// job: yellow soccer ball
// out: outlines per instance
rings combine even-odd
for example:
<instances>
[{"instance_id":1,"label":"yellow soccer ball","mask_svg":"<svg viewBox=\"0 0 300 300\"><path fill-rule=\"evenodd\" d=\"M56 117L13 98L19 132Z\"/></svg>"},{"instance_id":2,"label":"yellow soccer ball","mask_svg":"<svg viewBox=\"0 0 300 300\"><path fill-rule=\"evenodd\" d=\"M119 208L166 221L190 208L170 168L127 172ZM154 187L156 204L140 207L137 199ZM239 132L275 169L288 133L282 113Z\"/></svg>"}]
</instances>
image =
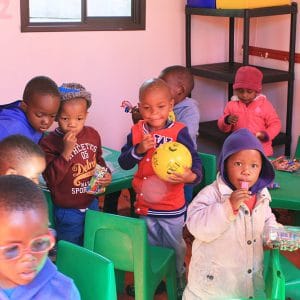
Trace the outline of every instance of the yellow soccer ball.
<instances>
[{"instance_id":1,"label":"yellow soccer ball","mask_svg":"<svg viewBox=\"0 0 300 300\"><path fill-rule=\"evenodd\" d=\"M168 142L159 146L154 153L152 157L152 165L153 169L157 176L164 180L168 181L168 177L173 173L183 173L185 167L191 168L192 164L192 157L190 152L187 147L180 143L176 142Z\"/></svg>"}]
</instances>

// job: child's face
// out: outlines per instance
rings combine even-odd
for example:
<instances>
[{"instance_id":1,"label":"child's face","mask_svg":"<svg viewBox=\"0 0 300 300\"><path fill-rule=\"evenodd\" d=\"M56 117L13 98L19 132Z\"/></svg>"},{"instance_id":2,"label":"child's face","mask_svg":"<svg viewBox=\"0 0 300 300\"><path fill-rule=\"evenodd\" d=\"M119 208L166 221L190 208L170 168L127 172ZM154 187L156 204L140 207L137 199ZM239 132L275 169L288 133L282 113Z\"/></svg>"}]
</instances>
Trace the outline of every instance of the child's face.
<instances>
[{"instance_id":1,"label":"child's face","mask_svg":"<svg viewBox=\"0 0 300 300\"><path fill-rule=\"evenodd\" d=\"M35 93L30 100L30 103L22 102L21 106L25 113L27 117L29 122L34 129L39 132L44 132L50 128L54 121L60 104L60 98L57 96L42 94Z\"/></svg>"},{"instance_id":2,"label":"child's face","mask_svg":"<svg viewBox=\"0 0 300 300\"><path fill-rule=\"evenodd\" d=\"M40 208L22 211L8 211L1 209L0 214L1 223L0 230L0 288L13 288L19 285L25 285L30 283L36 276L42 267L47 257L49 249L53 246L54 238L49 234L48 227L48 219L47 212ZM30 249L29 247L31 240L43 236L43 239L39 239L32 243ZM46 251L37 253L30 252L33 249L37 249L34 251L40 251L46 249ZM7 246L4 251L3 246ZM22 248L21 252L17 251ZM19 252L19 257L16 256Z\"/></svg>"},{"instance_id":3,"label":"child's face","mask_svg":"<svg viewBox=\"0 0 300 300\"><path fill-rule=\"evenodd\" d=\"M262 166L262 158L260 152L256 150L243 150L233 154L227 159L226 166L227 175L229 180L236 189L240 189L242 185L242 182L248 182L249 188L255 184L259 177Z\"/></svg>"},{"instance_id":4,"label":"child's face","mask_svg":"<svg viewBox=\"0 0 300 300\"><path fill-rule=\"evenodd\" d=\"M46 162L44 158L38 156L34 156L29 159L25 161L21 164L15 167L15 169L9 169L6 175L11 174L21 175L30 179L37 184L39 183L39 177L45 169L46 167Z\"/></svg>"},{"instance_id":5,"label":"child's face","mask_svg":"<svg viewBox=\"0 0 300 300\"><path fill-rule=\"evenodd\" d=\"M165 89L160 89L151 89L145 92L142 99L140 99L139 106L139 110L142 117L152 130L156 130L164 128L168 119L169 113L173 110L174 100L170 98L169 92Z\"/></svg>"},{"instance_id":6,"label":"child's face","mask_svg":"<svg viewBox=\"0 0 300 300\"><path fill-rule=\"evenodd\" d=\"M245 104L249 104L250 103L254 100L257 95L257 92L253 90L249 89L240 88L235 90L235 93L239 99L239 100Z\"/></svg>"},{"instance_id":7,"label":"child's face","mask_svg":"<svg viewBox=\"0 0 300 300\"><path fill-rule=\"evenodd\" d=\"M85 99L81 98L77 98L75 99L69 100L62 104L62 106L60 112L58 116L58 123L61 129L64 133L70 132L70 131L75 135L77 135L83 128L84 127L88 112L87 111L87 103Z\"/></svg>"}]
</instances>

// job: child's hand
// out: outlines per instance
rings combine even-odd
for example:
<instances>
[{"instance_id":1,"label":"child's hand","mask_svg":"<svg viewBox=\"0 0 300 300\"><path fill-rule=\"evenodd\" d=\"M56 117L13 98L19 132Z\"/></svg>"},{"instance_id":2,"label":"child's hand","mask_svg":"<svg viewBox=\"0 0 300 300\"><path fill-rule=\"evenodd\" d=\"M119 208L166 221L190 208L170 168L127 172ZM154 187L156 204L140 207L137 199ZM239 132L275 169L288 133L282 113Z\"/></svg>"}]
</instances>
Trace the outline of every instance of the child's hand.
<instances>
[{"instance_id":1,"label":"child's hand","mask_svg":"<svg viewBox=\"0 0 300 300\"><path fill-rule=\"evenodd\" d=\"M107 172L102 178L98 178L96 182L96 184L101 186L106 187L110 184L112 180L112 176L111 173Z\"/></svg>"},{"instance_id":2,"label":"child's hand","mask_svg":"<svg viewBox=\"0 0 300 300\"><path fill-rule=\"evenodd\" d=\"M239 117L236 115L229 115L227 119L227 122L231 125L236 124L238 121Z\"/></svg>"},{"instance_id":3,"label":"child's hand","mask_svg":"<svg viewBox=\"0 0 300 300\"><path fill-rule=\"evenodd\" d=\"M143 139L139 145L137 146L136 150L137 154L143 154L149 150L150 149L154 147L155 147L155 142L153 136L151 134L147 134L145 135L144 135Z\"/></svg>"},{"instance_id":4,"label":"child's hand","mask_svg":"<svg viewBox=\"0 0 300 300\"><path fill-rule=\"evenodd\" d=\"M268 134L264 131L260 131L256 133L256 136L260 141L265 142L269 140L269 138Z\"/></svg>"},{"instance_id":5,"label":"child's hand","mask_svg":"<svg viewBox=\"0 0 300 300\"><path fill-rule=\"evenodd\" d=\"M77 142L77 139L76 135L72 132L70 131L66 133L63 138L64 150L63 149L62 155L66 160L70 160L69 159L75 146Z\"/></svg>"},{"instance_id":6,"label":"child's hand","mask_svg":"<svg viewBox=\"0 0 300 300\"><path fill-rule=\"evenodd\" d=\"M194 181L197 177L197 175L196 174L192 172L190 168L185 168L183 173L175 173L171 174L168 178L168 181L172 183L190 183L194 182Z\"/></svg>"},{"instance_id":7,"label":"child's hand","mask_svg":"<svg viewBox=\"0 0 300 300\"><path fill-rule=\"evenodd\" d=\"M251 197L249 192L248 189L243 188L233 191L232 193L229 200L230 200L232 207L234 211L238 210L242 203L247 200Z\"/></svg>"}]
</instances>

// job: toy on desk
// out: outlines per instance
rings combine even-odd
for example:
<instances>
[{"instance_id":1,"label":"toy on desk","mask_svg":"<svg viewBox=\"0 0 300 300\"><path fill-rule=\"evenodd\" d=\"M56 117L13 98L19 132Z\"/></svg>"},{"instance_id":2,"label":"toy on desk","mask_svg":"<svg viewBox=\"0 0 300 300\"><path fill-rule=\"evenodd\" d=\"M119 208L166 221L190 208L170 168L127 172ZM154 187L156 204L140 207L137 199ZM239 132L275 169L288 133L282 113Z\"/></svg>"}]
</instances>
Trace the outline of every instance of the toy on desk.
<instances>
[{"instance_id":1,"label":"toy on desk","mask_svg":"<svg viewBox=\"0 0 300 300\"><path fill-rule=\"evenodd\" d=\"M276 227L270 226L265 229L264 234L264 238L265 242L268 246L272 248L277 249L284 251L294 251L299 249L300 247L300 227L292 226L286 226Z\"/></svg>"},{"instance_id":2,"label":"toy on desk","mask_svg":"<svg viewBox=\"0 0 300 300\"><path fill-rule=\"evenodd\" d=\"M103 167L97 164L94 171L94 174L91 179L89 184L86 189L86 191L88 194L92 194L96 195L101 194L105 192L105 187L103 187L97 183L98 179L103 178L107 172L108 171L106 167Z\"/></svg>"},{"instance_id":3,"label":"toy on desk","mask_svg":"<svg viewBox=\"0 0 300 300\"><path fill-rule=\"evenodd\" d=\"M300 164L299 160L295 159L290 159L285 156L280 156L274 160L271 161L274 168L277 170L289 172L294 172L300 169Z\"/></svg>"},{"instance_id":4,"label":"toy on desk","mask_svg":"<svg viewBox=\"0 0 300 300\"><path fill-rule=\"evenodd\" d=\"M183 173L185 168L186 167L190 168L192 165L192 159L191 154L187 147L180 143L176 142L168 142L159 146L154 153L152 157L152 165L153 169L157 176L166 181L168 181L168 177L173 173Z\"/></svg>"}]
</instances>

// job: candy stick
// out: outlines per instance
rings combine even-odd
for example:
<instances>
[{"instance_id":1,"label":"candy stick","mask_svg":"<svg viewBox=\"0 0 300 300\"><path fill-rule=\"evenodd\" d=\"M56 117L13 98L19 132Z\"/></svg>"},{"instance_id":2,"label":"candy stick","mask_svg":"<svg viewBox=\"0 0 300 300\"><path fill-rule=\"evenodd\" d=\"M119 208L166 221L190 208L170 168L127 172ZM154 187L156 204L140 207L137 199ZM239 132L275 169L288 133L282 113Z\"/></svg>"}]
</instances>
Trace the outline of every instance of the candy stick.
<instances>
[{"instance_id":1,"label":"candy stick","mask_svg":"<svg viewBox=\"0 0 300 300\"><path fill-rule=\"evenodd\" d=\"M242 181L241 184L241 188L248 189L249 187L249 183L244 181Z\"/></svg>"}]
</instances>

